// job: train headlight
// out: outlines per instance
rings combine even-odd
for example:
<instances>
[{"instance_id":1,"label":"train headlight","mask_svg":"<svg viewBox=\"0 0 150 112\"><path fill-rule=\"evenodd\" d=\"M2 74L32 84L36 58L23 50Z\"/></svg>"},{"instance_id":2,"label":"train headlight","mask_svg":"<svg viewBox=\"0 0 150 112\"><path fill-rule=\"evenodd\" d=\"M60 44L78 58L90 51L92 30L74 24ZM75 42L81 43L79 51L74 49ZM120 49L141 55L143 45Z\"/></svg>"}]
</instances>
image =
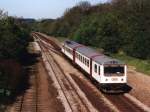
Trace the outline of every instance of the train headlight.
<instances>
[{"instance_id":1,"label":"train headlight","mask_svg":"<svg viewBox=\"0 0 150 112\"><path fill-rule=\"evenodd\" d=\"M121 80L122 81L124 81L123 77Z\"/></svg>"}]
</instances>

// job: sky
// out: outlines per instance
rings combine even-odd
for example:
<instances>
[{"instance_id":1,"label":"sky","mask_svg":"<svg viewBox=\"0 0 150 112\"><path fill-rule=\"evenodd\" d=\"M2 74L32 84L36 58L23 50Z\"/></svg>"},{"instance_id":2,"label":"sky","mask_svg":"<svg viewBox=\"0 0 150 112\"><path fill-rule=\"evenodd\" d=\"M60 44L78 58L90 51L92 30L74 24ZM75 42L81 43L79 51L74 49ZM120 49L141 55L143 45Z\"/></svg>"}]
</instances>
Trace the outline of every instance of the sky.
<instances>
[{"instance_id":1,"label":"sky","mask_svg":"<svg viewBox=\"0 0 150 112\"><path fill-rule=\"evenodd\" d=\"M0 9L3 9L4 11L8 11L8 13L10 16L14 16L28 18L42 19L43 18L50 18L54 19L62 16L66 9L72 7L81 1L84 1L82 0L0 0ZM85 0L88 1L93 5L99 3L103 3L107 1L108 0Z\"/></svg>"}]
</instances>

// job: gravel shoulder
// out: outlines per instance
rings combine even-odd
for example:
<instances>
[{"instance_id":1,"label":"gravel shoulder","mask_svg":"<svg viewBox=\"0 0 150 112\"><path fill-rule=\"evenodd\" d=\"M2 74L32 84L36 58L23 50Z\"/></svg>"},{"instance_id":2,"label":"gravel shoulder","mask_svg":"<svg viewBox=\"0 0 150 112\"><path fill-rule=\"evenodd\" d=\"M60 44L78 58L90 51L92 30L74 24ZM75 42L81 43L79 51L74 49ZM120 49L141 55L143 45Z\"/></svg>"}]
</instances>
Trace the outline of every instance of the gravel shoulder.
<instances>
[{"instance_id":1,"label":"gravel shoulder","mask_svg":"<svg viewBox=\"0 0 150 112\"><path fill-rule=\"evenodd\" d=\"M37 109L42 112L57 112L61 110L63 112L64 112L64 108L62 104L58 98L57 99L58 92L57 94L57 89L54 87L52 79L48 76L47 72L44 66L44 62L43 64L41 59L40 62L38 65L38 69L39 71L38 76L39 80L38 85L39 83L38 88L39 89L38 92L39 90L38 96L39 94L38 105L39 108Z\"/></svg>"},{"instance_id":2,"label":"gravel shoulder","mask_svg":"<svg viewBox=\"0 0 150 112\"><path fill-rule=\"evenodd\" d=\"M128 93L135 97L139 100L146 105L150 107L150 84L149 86L150 82L150 76L144 74L136 71L133 69L129 67L128 70L128 74L127 72L128 78L128 83L132 88L132 90Z\"/></svg>"}]
</instances>

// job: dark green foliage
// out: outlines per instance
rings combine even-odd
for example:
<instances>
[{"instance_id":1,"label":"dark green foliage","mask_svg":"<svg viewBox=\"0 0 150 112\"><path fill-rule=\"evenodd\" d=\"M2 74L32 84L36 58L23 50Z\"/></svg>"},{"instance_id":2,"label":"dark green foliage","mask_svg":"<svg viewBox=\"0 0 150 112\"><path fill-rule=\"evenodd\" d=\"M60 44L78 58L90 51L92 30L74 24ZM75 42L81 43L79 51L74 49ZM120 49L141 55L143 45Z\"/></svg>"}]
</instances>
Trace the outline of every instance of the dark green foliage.
<instances>
[{"instance_id":1,"label":"dark green foliage","mask_svg":"<svg viewBox=\"0 0 150 112\"><path fill-rule=\"evenodd\" d=\"M25 50L28 43L29 38L29 34L28 29L24 29L28 27L24 27L26 26L17 21L13 18L12 17L8 17L4 19L1 19L0 22L0 30L1 28L0 37L0 59L20 59L22 55L22 54Z\"/></svg>"},{"instance_id":2,"label":"dark green foliage","mask_svg":"<svg viewBox=\"0 0 150 112\"><path fill-rule=\"evenodd\" d=\"M86 21L82 22L82 23L74 35L75 40L81 43L94 46L96 47L100 47L104 49L109 52L116 52L120 49L122 44L123 44L123 40L120 33L120 28L119 24L120 20L118 20L116 16L110 13L102 15L92 15L90 16L88 21Z\"/></svg>"},{"instance_id":3,"label":"dark green foliage","mask_svg":"<svg viewBox=\"0 0 150 112\"><path fill-rule=\"evenodd\" d=\"M61 18L55 20L51 23L47 23L47 25L50 25L43 31L48 31L50 35L66 37L87 45L103 48L106 52L116 53L121 51L125 53L130 56L143 59L150 59L150 1L148 0L112 0L110 3L100 4L93 6L89 5L91 4L87 2L81 2L72 8L67 10Z\"/></svg>"},{"instance_id":4,"label":"dark green foliage","mask_svg":"<svg viewBox=\"0 0 150 112\"><path fill-rule=\"evenodd\" d=\"M29 25L19 19L11 17L8 16L7 13L2 13L4 12L0 10L0 109L1 107L1 103L4 103L5 100L8 101L8 99L15 91L21 77L22 71L22 67L21 65L25 63L22 63L27 61L26 59L25 61L27 54L27 50L26 50L29 40L30 42L30 38L29 34L30 30Z\"/></svg>"}]
</instances>

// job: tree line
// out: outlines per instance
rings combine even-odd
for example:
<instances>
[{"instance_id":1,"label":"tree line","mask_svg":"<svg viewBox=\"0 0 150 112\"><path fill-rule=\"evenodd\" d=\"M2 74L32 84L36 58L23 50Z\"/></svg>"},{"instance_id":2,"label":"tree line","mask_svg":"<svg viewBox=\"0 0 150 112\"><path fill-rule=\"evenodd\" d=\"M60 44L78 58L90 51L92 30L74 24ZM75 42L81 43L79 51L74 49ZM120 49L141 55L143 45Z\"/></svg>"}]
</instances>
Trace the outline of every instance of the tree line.
<instances>
[{"instance_id":1,"label":"tree line","mask_svg":"<svg viewBox=\"0 0 150 112\"><path fill-rule=\"evenodd\" d=\"M30 35L29 36L30 30L29 25L23 22L18 18L8 16L8 13L3 11L4 10L0 10L0 104L1 104L3 100L1 100L6 98L3 95L1 98L1 95L6 94L4 95L10 96L12 92L16 89L17 84L18 84L23 73L22 69L22 65L27 61L27 58L26 58L28 54L27 52L27 48L29 40L31 40ZM1 109L1 105L0 107Z\"/></svg>"},{"instance_id":2,"label":"tree line","mask_svg":"<svg viewBox=\"0 0 150 112\"><path fill-rule=\"evenodd\" d=\"M66 37L70 39L76 40L78 42L88 45L102 48L105 52L116 53L122 52L130 56L143 59L150 59L150 1L148 0L113 0L110 2L102 4L98 4L93 6L88 2L81 2L79 3L75 6L69 9L67 9L63 16L55 20L38 22L36 26L35 30L41 31L50 35L56 36Z\"/></svg>"},{"instance_id":3,"label":"tree line","mask_svg":"<svg viewBox=\"0 0 150 112\"><path fill-rule=\"evenodd\" d=\"M6 15L3 17L4 14L2 13L0 16L1 20L0 18L0 59L14 59L18 61L20 61L20 60L23 56L25 52L23 51L25 51L28 44L29 39L30 41L30 37L29 35L30 29L26 23L21 23L23 22L19 20L19 19L11 17L7 15Z\"/></svg>"}]
</instances>

